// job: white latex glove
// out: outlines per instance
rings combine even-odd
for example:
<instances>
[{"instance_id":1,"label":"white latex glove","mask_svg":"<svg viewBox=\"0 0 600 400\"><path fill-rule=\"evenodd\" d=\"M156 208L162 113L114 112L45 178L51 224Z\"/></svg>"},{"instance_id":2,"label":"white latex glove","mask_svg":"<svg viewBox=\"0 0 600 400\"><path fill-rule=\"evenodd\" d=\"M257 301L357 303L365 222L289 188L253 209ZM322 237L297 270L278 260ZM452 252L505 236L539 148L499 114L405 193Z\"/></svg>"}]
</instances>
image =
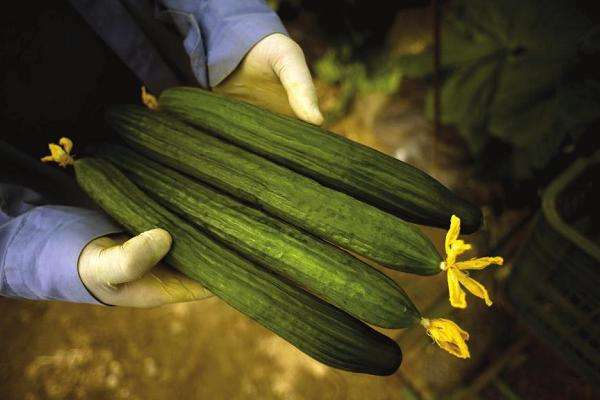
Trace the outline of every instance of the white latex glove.
<instances>
[{"instance_id":1,"label":"white latex glove","mask_svg":"<svg viewBox=\"0 0 600 400\"><path fill-rule=\"evenodd\" d=\"M106 304L112 305L136 307L153 307L171 303L191 301L211 297L211 293L197 282L166 266L158 263L169 251L172 241L170 234L162 229L152 229L130 239L125 236L112 237L106 236L91 241L83 250L79 258L78 265L79 274L83 283L96 298Z\"/></svg>"},{"instance_id":2,"label":"white latex glove","mask_svg":"<svg viewBox=\"0 0 600 400\"><path fill-rule=\"evenodd\" d=\"M288 37L279 33L274 33L264 38L255 45L246 55L236 70L217 86L213 90L283 114L294 115L307 122L319 125L324 121L319 109L314 85L303 53L299 45Z\"/></svg>"}]
</instances>

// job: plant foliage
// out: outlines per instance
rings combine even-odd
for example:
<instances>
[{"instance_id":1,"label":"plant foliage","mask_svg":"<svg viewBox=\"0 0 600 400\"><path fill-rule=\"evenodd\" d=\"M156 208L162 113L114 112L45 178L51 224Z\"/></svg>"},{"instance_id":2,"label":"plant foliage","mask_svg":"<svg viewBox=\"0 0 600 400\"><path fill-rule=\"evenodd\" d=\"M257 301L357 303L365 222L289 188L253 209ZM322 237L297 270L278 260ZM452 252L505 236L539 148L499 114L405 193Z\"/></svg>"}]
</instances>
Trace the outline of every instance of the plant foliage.
<instances>
[{"instance_id":1,"label":"plant foliage","mask_svg":"<svg viewBox=\"0 0 600 400\"><path fill-rule=\"evenodd\" d=\"M480 158L492 143L499 141L509 144L513 149L506 168L513 177L525 178L548 165L564 143L576 140L586 125L598 118L600 107L600 85L597 81L579 78L574 72L582 54L598 51L598 28L593 29L587 17L576 10L574 2L556 0L541 2L534 0L460 0L453 2L442 23L441 60L443 83L441 89L441 117L442 123L456 126L466 141L473 156ZM406 77L426 77L432 74L432 52L428 52L413 56L405 56L399 62ZM427 115L432 116L432 91L426 103Z\"/></svg>"}]
</instances>

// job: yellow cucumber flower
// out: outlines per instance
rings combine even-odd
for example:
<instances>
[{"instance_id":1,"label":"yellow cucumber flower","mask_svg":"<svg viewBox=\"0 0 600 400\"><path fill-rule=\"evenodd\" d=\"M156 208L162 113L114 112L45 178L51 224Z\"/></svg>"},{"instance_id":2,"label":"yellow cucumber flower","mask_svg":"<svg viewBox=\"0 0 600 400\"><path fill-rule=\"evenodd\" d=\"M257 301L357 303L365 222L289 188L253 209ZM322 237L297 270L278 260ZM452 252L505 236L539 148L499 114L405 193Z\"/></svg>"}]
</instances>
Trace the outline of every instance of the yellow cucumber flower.
<instances>
[{"instance_id":1,"label":"yellow cucumber flower","mask_svg":"<svg viewBox=\"0 0 600 400\"><path fill-rule=\"evenodd\" d=\"M465 359L471 357L466 342L469 338L469 334L460 328L457 324L450 320L438 318L432 319L422 318L420 322L422 326L426 329L427 333L435 342L438 346L457 357Z\"/></svg>"},{"instance_id":2,"label":"yellow cucumber flower","mask_svg":"<svg viewBox=\"0 0 600 400\"><path fill-rule=\"evenodd\" d=\"M153 110L157 110L158 108L158 101L156 97L148 92L147 91L144 85L141 88L141 96L142 102L148 109Z\"/></svg>"},{"instance_id":3,"label":"yellow cucumber flower","mask_svg":"<svg viewBox=\"0 0 600 400\"><path fill-rule=\"evenodd\" d=\"M454 215L451 218L451 224L445 239L446 260L439 265L443 271L447 271L447 278L449 290L449 297L451 305L458 308L466 308L467 304L466 299L466 295L461 285L474 295L484 300L487 306L491 306L492 302L485 287L470 277L464 270L481 270L491 264L503 265L503 257L487 257L475 258L465 261L457 261L457 257L466 251L471 249L471 245L458 238L460 231L460 219Z\"/></svg>"},{"instance_id":4,"label":"yellow cucumber flower","mask_svg":"<svg viewBox=\"0 0 600 400\"><path fill-rule=\"evenodd\" d=\"M41 162L54 162L58 163L61 167L65 167L74 163L74 159L70 153L73 147L72 141L69 138L63 137L59 139L59 144L51 143L49 145L50 155L45 156L41 158Z\"/></svg>"}]
</instances>

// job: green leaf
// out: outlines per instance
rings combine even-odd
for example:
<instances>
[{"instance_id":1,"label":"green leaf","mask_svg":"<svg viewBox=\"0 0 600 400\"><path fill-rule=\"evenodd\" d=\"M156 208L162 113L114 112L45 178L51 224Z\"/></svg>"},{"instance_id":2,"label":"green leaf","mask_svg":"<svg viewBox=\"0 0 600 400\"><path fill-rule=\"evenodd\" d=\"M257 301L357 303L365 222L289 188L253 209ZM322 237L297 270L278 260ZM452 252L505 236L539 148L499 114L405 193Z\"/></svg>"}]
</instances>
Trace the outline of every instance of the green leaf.
<instances>
[{"instance_id":1,"label":"green leaf","mask_svg":"<svg viewBox=\"0 0 600 400\"><path fill-rule=\"evenodd\" d=\"M478 156L492 136L514 146L513 169L521 177L545 166L559 150L567 134L575 135L596 117L599 103L599 84L568 88L565 83L585 37L588 44L585 48L594 49L588 42L598 35L587 17L579 12L572 2L564 0L539 1L533 0L456 0L443 20L441 40L441 65L445 80L441 89L441 119L443 123L455 125L468 143L473 155ZM406 76L427 76L433 72L431 52L416 56L403 58L398 62ZM432 116L432 93L426 101L426 114Z\"/></svg>"},{"instance_id":2,"label":"green leaf","mask_svg":"<svg viewBox=\"0 0 600 400\"><path fill-rule=\"evenodd\" d=\"M317 76L325 82L331 84L339 82L342 78L344 74L344 68L338 60L335 52L329 51L315 63L315 69Z\"/></svg>"},{"instance_id":3,"label":"green leaf","mask_svg":"<svg viewBox=\"0 0 600 400\"><path fill-rule=\"evenodd\" d=\"M472 153L478 155L487 142L487 135L482 131L486 129L486 120L489 112L488 108L494 92L493 72L498 68L498 62L492 60L491 62L482 62L460 70L450 76L441 91L441 121L445 124L456 125L459 129L460 134L466 139ZM433 97L431 93L426 100L426 114L431 117L433 113Z\"/></svg>"},{"instance_id":4,"label":"green leaf","mask_svg":"<svg viewBox=\"0 0 600 400\"><path fill-rule=\"evenodd\" d=\"M555 120L557 109L557 103L555 98L551 98L544 101L537 102L519 111L515 111L510 118L495 118L490 121L490 130L493 135L513 145L518 148L524 148L539 143L554 133Z\"/></svg>"}]
</instances>

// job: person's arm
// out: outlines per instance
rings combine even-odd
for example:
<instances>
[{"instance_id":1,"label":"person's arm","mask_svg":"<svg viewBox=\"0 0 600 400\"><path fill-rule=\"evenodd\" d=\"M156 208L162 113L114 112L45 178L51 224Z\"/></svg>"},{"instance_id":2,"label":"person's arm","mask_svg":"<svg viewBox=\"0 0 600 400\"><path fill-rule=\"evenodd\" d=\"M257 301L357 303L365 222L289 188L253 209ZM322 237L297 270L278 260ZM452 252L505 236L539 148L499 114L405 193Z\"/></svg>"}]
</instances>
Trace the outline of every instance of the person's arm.
<instances>
[{"instance_id":1,"label":"person's arm","mask_svg":"<svg viewBox=\"0 0 600 400\"><path fill-rule=\"evenodd\" d=\"M184 46L191 60L194 73L202 86L215 87L234 71L251 48L266 36L276 33L287 35L287 31L276 14L263 0L161 0L162 4L168 9L173 20L184 37Z\"/></svg>"},{"instance_id":2,"label":"person's arm","mask_svg":"<svg viewBox=\"0 0 600 400\"><path fill-rule=\"evenodd\" d=\"M33 190L0 182L0 295L10 297L38 300L58 300L74 302L139 307L151 307L171 303L197 300L211 296L210 292L197 282L160 263L171 247L171 238L167 231L154 229L131 238L121 233L122 228L116 225L105 215L95 211L74 207L42 205L44 199Z\"/></svg>"},{"instance_id":3,"label":"person's arm","mask_svg":"<svg viewBox=\"0 0 600 400\"><path fill-rule=\"evenodd\" d=\"M88 291L79 277L77 265L81 251L90 241L105 235L123 231L103 215L94 211L74 207L43 205L43 197L32 190L18 186L0 183L0 295L39 300L60 300L89 303L99 303Z\"/></svg>"},{"instance_id":4,"label":"person's arm","mask_svg":"<svg viewBox=\"0 0 600 400\"><path fill-rule=\"evenodd\" d=\"M163 5L167 7L174 21L184 37L184 46L190 58L193 71L200 85L281 113L292 115L311 123L320 124L323 119L318 106L315 88L302 51L298 45L287 36L287 32L275 12L262 0L162 0Z\"/></svg>"}]
</instances>

